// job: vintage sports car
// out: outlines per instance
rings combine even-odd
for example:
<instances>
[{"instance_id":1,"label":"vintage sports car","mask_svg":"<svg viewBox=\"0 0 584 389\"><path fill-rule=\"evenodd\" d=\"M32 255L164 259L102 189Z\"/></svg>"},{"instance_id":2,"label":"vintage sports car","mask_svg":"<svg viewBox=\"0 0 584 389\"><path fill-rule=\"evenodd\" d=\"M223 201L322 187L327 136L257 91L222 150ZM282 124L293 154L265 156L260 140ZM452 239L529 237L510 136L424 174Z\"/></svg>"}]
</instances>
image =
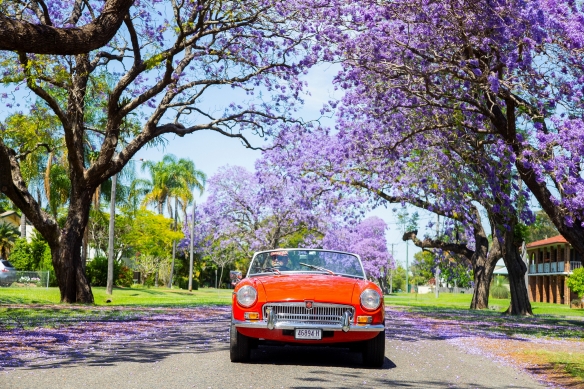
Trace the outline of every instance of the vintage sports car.
<instances>
[{"instance_id":1,"label":"vintage sports car","mask_svg":"<svg viewBox=\"0 0 584 389\"><path fill-rule=\"evenodd\" d=\"M230 357L232 362L244 362L250 360L250 350L260 344L304 344L348 347L363 352L363 363L372 367L382 367L385 357L385 323L383 295L379 287L366 279L361 260L357 255L343 252L309 249L278 249L254 253L246 278L239 282L233 292L232 317L230 332Z\"/></svg>"}]
</instances>

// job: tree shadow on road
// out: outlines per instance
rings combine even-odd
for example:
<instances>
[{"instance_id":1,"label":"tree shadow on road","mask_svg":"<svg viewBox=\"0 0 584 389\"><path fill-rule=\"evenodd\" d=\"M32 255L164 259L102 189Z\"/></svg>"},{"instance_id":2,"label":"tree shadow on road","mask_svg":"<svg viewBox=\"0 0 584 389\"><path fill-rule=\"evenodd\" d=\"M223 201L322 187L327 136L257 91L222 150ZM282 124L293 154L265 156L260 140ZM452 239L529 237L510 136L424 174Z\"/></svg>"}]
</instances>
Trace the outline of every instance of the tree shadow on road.
<instances>
[{"instance_id":1,"label":"tree shadow on road","mask_svg":"<svg viewBox=\"0 0 584 389\"><path fill-rule=\"evenodd\" d=\"M252 351L250 364L290 365L324 367L336 367L357 368L364 369L361 353L352 351L347 348L333 347L301 346L287 346L260 346L256 349ZM397 367L387 356L381 369L386 370Z\"/></svg>"},{"instance_id":2,"label":"tree shadow on road","mask_svg":"<svg viewBox=\"0 0 584 389\"><path fill-rule=\"evenodd\" d=\"M178 353L202 353L227 349L229 338L229 309L221 307L210 307L206 313L203 309L191 310L197 314L189 314L189 310L181 310L180 314L162 314L156 313L151 316L136 318L131 321L103 321L79 323L59 328L39 328L32 330L14 329L0 332L0 371L8 368L21 367L33 369L75 366L82 364L92 366L110 366L120 362L150 363L159 361Z\"/></svg>"}]
</instances>

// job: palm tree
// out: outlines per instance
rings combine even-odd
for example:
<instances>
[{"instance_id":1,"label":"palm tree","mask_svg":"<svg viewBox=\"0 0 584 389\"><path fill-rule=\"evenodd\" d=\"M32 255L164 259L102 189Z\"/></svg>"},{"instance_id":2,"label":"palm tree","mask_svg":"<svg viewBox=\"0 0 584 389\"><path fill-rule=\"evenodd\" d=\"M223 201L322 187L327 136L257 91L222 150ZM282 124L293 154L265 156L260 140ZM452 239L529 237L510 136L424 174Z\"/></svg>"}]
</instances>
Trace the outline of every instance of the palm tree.
<instances>
[{"instance_id":1,"label":"palm tree","mask_svg":"<svg viewBox=\"0 0 584 389\"><path fill-rule=\"evenodd\" d=\"M196 189L202 194L204 190L204 186L206 181L206 175L201 171L196 169L194 162L189 159L184 159L182 158L177 161L175 157L175 161L169 166L170 187L168 196L175 198L175 214L177 211L178 202L180 204L186 221L187 205L193 201L193 195L192 191Z\"/></svg>"},{"instance_id":2,"label":"palm tree","mask_svg":"<svg viewBox=\"0 0 584 389\"><path fill-rule=\"evenodd\" d=\"M175 156L171 154L166 154L160 162L145 161L142 165L142 170L148 170L151 176L150 180L139 179L135 181L134 187L138 190L142 190L144 195L143 204L147 205L151 204L155 206L159 214L163 215L164 205L166 205L171 218L173 214L172 206L169 201L171 198L175 198L175 207L180 202L184 215L186 215L187 204L193 200L192 189L198 189L202 194L207 176L201 171L196 169L193 161L183 158L179 159Z\"/></svg>"},{"instance_id":3,"label":"palm tree","mask_svg":"<svg viewBox=\"0 0 584 389\"><path fill-rule=\"evenodd\" d=\"M19 229L10 224L1 222L0 225L0 257L7 259L13 246L15 241L20 235Z\"/></svg>"},{"instance_id":4,"label":"palm tree","mask_svg":"<svg viewBox=\"0 0 584 389\"><path fill-rule=\"evenodd\" d=\"M135 180L134 188L135 186L139 192L140 190L144 196L142 203L144 205L154 204L159 214L163 214L164 205L167 201L168 197L168 181L167 177L168 163L166 163L168 155L158 162L148 161L144 161L141 167L142 171L148 170L150 174L150 180L140 179Z\"/></svg>"},{"instance_id":5,"label":"palm tree","mask_svg":"<svg viewBox=\"0 0 584 389\"><path fill-rule=\"evenodd\" d=\"M149 170L151 176L151 180L139 180L135 186L144 188L146 193L142 204L155 204L159 214L163 214L164 203L167 204L169 216L175 220L175 230L177 226L177 216L179 204L181 205L185 219L187 204L193 200L192 190L196 188L202 193L206 179L206 175L201 171L196 169L194 162L188 159L179 159L171 153L163 157L162 161L156 163L149 161L144 162L142 166L142 170ZM176 242L174 242L172 258L171 271L168 287L172 287L176 249ZM173 210L170 199L174 198L175 205Z\"/></svg>"}]
</instances>

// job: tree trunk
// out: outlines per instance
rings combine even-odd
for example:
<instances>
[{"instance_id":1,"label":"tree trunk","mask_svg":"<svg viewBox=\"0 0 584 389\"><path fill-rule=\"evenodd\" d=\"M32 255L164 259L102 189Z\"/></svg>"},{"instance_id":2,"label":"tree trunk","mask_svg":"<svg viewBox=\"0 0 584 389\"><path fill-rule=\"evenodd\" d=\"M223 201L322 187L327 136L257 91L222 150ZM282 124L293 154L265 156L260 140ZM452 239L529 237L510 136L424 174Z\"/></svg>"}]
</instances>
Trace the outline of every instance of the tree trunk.
<instances>
[{"instance_id":1,"label":"tree trunk","mask_svg":"<svg viewBox=\"0 0 584 389\"><path fill-rule=\"evenodd\" d=\"M531 315L533 314L525 282L525 275L527 271L527 267L524 262L514 241L513 236L513 230L504 232L504 253L503 257L508 273L509 281L510 285L511 303L506 312L512 315Z\"/></svg>"},{"instance_id":2,"label":"tree trunk","mask_svg":"<svg viewBox=\"0 0 584 389\"><path fill-rule=\"evenodd\" d=\"M381 276L377 278L379 285L382 290L382 291L384 294L388 294L387 289L387 283L384 276Z\"/></svg>"},{"instance_id":3,"label":"tree trunk","mask_svg":"<svg viewBox=\"0 0 584 389\"><path fill-rule=\"evenodd\" d=\"M52 254L52 259L61 294L61 302L68 303L80 303L93 304L94 298L90 286L86 277L81 258L81 247L84 233L88 218L92 191L85 191L71 196L69 210L67 220L65 225L61 232L58 244L48 241Z\"/></svg>"},{"instance_id":4,"label":"tree trunk","mask_svg":"<svg viewBox=\"0 0 584 389\"><path fill-rule=\"evenodd\" d=\"M83 236L82 247L82 251L81 255L82 267L85 274L86 271L88 253L88 249L89 229L87 225L86 225Z\"/></svg>"},{"instance_id":5,"label":"tree trunk","mask_svg":"<svg viewBox=\"0 0 584 389\"><path fill-rule=\"evenodd\" d=\"M501 251L498 242L494 243L488 252L485 256L485 250L488 246L488 241L485 235L479 240L475 233L475 237L477 249L474 253L479 253L473 261L474 287L473 297L471 303L470 309L488 309L489 305L489 299L490 285L497 260L501 257Z\"/></svg>"}]
</instances>

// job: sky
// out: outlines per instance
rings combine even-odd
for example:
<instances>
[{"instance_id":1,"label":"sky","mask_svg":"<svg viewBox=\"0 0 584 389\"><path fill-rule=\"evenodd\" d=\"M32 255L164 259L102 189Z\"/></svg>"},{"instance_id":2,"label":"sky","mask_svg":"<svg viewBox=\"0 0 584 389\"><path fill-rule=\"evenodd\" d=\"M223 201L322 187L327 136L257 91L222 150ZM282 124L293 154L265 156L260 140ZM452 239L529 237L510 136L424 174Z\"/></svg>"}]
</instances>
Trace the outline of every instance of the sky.
<instances>
[{"instance_id":1,"label":"sky","mask_svg":"<svg viewBox=\"0 0 584 389\"><path fill-rule=\"evenodd\" d=\"M165 147L141 149L133 159L160 161L165 154L173 154L179 158L190 158L195 164L196 168L206 173L209 178L216 173L220 167L227 165L235 165L242 166L253 172L255 161L261 157L261 151L248 149L243 146L240 140L226 137L212 131L202 131L182 137L171 135L165 136L168 142ZM311 70L306 77L308 84L308 95L304 97L305 103L299 114L304 120L312 120L320 118L320 108L332 98L341 98L340 92L334 90L332 79L339 69L338 65L322 65ZM405 267L407 252L410 265L413 260L413 254L421 250L410 242L407 248L396 223L397 219L392 211L396 206L392 205L386 208L382 206L372 211L366 216L377 216L381 218L388 224L389 228L386 234L389 252L393 252L395 259ZM225 88L206 98L205 104L212 109L214 105L224 107L226 95L230 93L231 88ZM436 221L434 216L422 210L417 210L420 214L420 236L422 235L429 220ZM333 127L335 122L330 118L325 118L320 120L323 125ZM250 137L252 144L257 145L261 144L261 139ZM204 193L197 199L198 203L207 199ZM234 99L230 94L227 98Z\"/></svg>"}]
</instances>

